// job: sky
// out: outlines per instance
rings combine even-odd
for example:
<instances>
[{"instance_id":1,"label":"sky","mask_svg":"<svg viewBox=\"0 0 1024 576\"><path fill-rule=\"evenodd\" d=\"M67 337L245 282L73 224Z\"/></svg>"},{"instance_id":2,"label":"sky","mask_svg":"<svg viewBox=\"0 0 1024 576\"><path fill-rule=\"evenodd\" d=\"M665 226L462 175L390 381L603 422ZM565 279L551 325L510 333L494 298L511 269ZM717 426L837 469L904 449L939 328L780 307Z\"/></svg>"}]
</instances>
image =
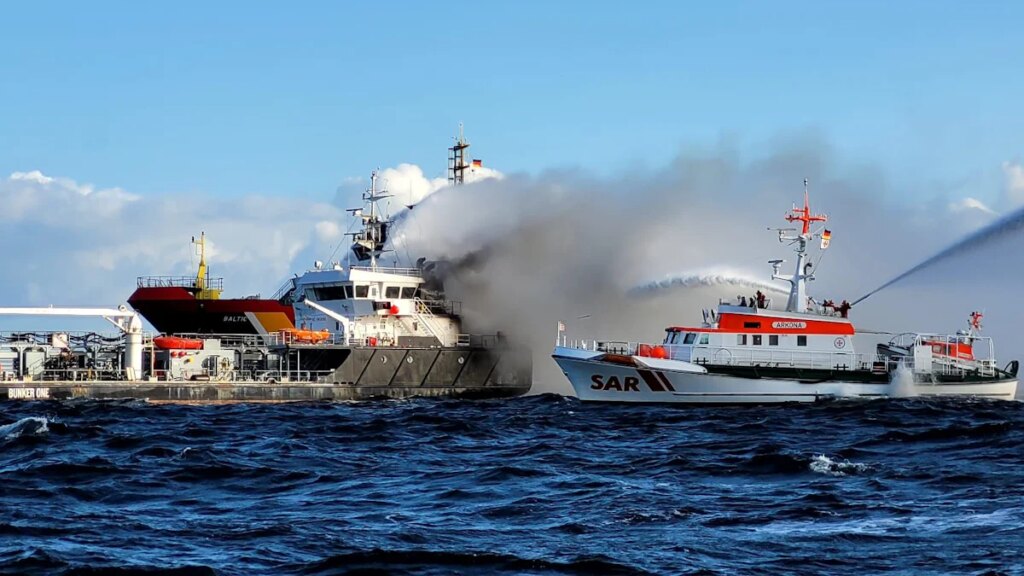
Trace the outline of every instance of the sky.
<instances>
[{"instance_id":1,"label":"sky","mask_svg":"<svg viewBox=\"0 0 1024 576\"><path fill-rule=\"evenodd\" d=\"M1008 2L655 2L375 3L307 2L288 6L268 2L82 3L41 1L3 6L0 64L0 242L19 249L6 251L0 298L13 305L80 304L111 305L126 300L139 274L187 274L195 263L187 240L204 228L210 236L214 272L224 274L229 295L273 292L284 278L331 253L348 224L343 219L372 168L391 169L397 189L433 191L445 172L446 150L461 121L477 157L534 191L545 178L572 173L568 186L618 187L643 199L643 186L661 186L693 158L737 160L743 183L757 187L758 162L794 165L771 173L793 179L796 200L803 175L857 185L874 210L924 206L905 215L932 223L914 230L942 230L952 214L962 225L946 230L963 234L1024 202L1024 152L1022 3ZM913 238L907 263L952 241L952 237ZM542 209L547 198L539 193L520 199Z\"/></svg>"},{"instance_id":2,"label":"sky","mask_svg":"<svg viewBox=\"0 0 1024 576\"><path fill-rule=\"evenodd\" d=\"M556 165L611 172L658 166L684 148L721 142L754 151L792 133L819 132L852 164L872 164L912 194L955 190L998 178L999 164L1020 157L1023 35L1024 6L1016 2L746 2L700 3L517 2L513 3L309 2L291 6L265 2L83 3L45 1L5 5L0 59L0 173L33 170L142 194L197 192L220 197L253 194L326 198L342 179L405 161L421 166L429 176L444 175L444 150L461 121L478 150L510 172L536 172Z\"/></svg>"}]
</instances>

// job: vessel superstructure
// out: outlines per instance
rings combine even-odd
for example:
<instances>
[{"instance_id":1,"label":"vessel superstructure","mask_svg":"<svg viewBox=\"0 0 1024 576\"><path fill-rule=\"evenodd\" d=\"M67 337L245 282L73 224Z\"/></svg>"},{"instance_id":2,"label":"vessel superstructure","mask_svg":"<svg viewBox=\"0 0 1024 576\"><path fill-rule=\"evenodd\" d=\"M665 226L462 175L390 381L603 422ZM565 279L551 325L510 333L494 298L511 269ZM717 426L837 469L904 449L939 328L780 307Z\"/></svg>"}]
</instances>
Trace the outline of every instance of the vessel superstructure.
<instances>
[{"instance_id":1,"label":"vessel superstructure","mask_svg":"<svg viewBox=\"0 0 1024 576\"><path fill-rule=\"evenodd\" d=\"M143 276L138 278L136 290L128 297L128 304L137 311L157 330L164 333L228 334L267 334L294 326L294 309L285 290L268 299L256 295L240 298L223 298L223 278L211 277L206 258L206 243L205 232L197 239L193 238L192 242L199 256L198 270L194 276Z\"/></svg>"},{"instance_id":2,"label":"vessel superstructure","mask_svg":"<svg viewBox=\"0 0 1024 576\"><path fill-rule=\"evenodd\" d=\"M778 305L759 291L754 297L719 302L717 308L704 310L701 326L668 326L661 342L654 344L593 340L572 340L561 330L553 356L583 401L678 403L753 403L802 402L851 397L867 398L905 396L972 396L1012 400L1017 392L1017 360L1001 368L996 362L991 338L980 336L982 314L971 313L968 327L953 334L906 333L894 336L888 343L878 344L873 354L858 354L855 349L856 329L848 316L851 306L846 302L817 301L807 295L807 282L815 278L808 251L812 239L819 238L824 251L832 239L828 229L812 230L812 224L826 222L828 217L811 212L806 180L803 207L794 207L786 216L787 222L799 224L799 228L778 230L779 241L791 244L797 257L792 275L780 272L784 260L772 260L772 278L790 283L787 301Z\"/></svg>"}]
</instances>

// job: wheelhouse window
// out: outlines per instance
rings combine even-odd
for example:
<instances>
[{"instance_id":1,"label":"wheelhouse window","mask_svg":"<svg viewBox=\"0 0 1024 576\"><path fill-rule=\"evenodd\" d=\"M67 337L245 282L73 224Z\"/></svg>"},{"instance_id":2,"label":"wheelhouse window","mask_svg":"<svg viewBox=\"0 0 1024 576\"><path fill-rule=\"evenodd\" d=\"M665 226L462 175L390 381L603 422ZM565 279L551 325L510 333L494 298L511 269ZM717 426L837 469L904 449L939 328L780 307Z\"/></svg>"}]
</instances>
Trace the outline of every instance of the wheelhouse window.
<instances>
[{"instance_id":1,"label":"wheelhouse window","mask_svg":"<svg viewBox=\"0 0 1024 576\"><path fill-rule=\"evenodd\" d=\"M350 284L344 286L345 294L347 299L352 299L353 297L353 286Z\"/></svg>"},{"instance_id":2,"label":"wheelhouse window","mask_svg":"<svg viewBox=\"0 0 1024 576\"><path fill-rule=\"evenodd\" d=\"M369 287L368 285L355 285L355 298L368 298Z\"/></svg>"},{"instance_id":3,"label":"wheelhouse window","mask_svg":"<svg viewBox=\"0 0 1024 576\"><path fill-rule=\"evenodd\" d=\"M400 298L400 287L396 286L387 286L385 289L385 298L390 299L396 299Z\"/></svg>"},{"instance_id":4,"label":"wheelhouse window","mask_svg":"<svg viewBox=\"0 0 1024 576\"><path fill-rule=\"evenodd\" d=\"M401 287L401 299L410 299L415 298L417 289L416 287Z\"/></svg>"},{"instance_id":5,"label":"wheelhouse window","mask_svg":"<svg viewBox=\"0 0 1024 576\"><path fill-rule=\"evenodd\" d=\"M797 346L807 346L807 336L805 335L798 335L797 338Z\"/></svg>"},{"instance_id":6,"label":"wheelhouse window","mask_svg":"<svg viewBox=\"0 0 1024 576\"><path fill-rule=\"evenodd\" d=\"M778 346L779 344L779 335L769 335L769 345L772 346Z\"/></svg>"},{"instance_id":7,"label":"wheelhouse window","mask_svg":"<svg viewBox=\"0 0 1024 576\"><path fill-rule=\"evenodd\" d=\"M737 344L740 345L747 345L747 335L745 334L740 334L738 335L737 336Z\"/></svg>"},{"instance_id":8,"label":"wheelhouse window","mask_svg":"<svg viewBox=\"0 0 1024 576\"><path fill-rule=\"evenodd\" d=\"M342 300L346 298L344 287L339 285L340 286L325 286L317 287L313 289L316 301L325 301Z\"/></svg>"},{"instance_id":9,"label":"wheelhouse window","mask_svg":"<svg viewBox=\"0 0 1024 576\"><path fill-rule=\"evenodd\" d=\"M752 345L759 346L763 345L762 344L762 336L760 335L753 335L752 338Z\"/></svg>"},{"instance_id":10,"label":"wheelhouse window","mask_svg":"<svg viewBox=\"0 0 1024 576\"><path fill-rule=\"evenodd\" d=\"M749 329L760 329L761 327L761 322L751 322L747 321L749 322L744 322L744 328Z\"/></svg>"},{"instance_id":11,"label":"wheelhouse window","mask_svg":"<svg viewBox=\"0 0 1024 576\"><path fill-rule=\"evenodd\" d=\"M709 344L709 335L707 334L702 334L698 343L704 345Z\"/></svg>"},{"instance_id":12,"label":"wheelhouse window","mask_svg":"<svg viewBox=\"0 0 1024 576\"><path fill-rule=\"evenodd\" d=\"M696 338L696 334L694 333L686 333L683 342L683 344L692 344L695 342Z\"/></svg>"}]
</instances>

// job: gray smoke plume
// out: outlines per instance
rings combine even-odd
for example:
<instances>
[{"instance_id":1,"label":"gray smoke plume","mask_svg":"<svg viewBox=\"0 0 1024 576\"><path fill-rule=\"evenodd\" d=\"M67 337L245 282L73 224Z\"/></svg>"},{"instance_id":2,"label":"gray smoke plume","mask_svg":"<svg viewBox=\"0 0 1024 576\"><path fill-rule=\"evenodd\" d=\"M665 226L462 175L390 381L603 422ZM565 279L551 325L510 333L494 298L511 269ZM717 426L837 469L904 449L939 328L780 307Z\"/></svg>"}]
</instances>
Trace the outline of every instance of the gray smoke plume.
<instances>
[{"instance_id":1,"label":"gray smoke plume","mask_svg":"<svg viewBox=\"0 0 1024 576\"><path fill-rule=\"evenodd\" d=\"M450 296L460 299L471 330L500 330L526 341L534 349L536 391L570 392L566 380L549 357L559 320L566 322L571 337L659 342L667 325L694 325L701 321L701 309L714 306L720 297L733 298L770 282L770 258L793 258L791 249L765 228L791 226L781 218L794 202L803 202L802 179L810 178L812 211L831 213L832 247L814 258L818 279L809 289L818 298L852 299L947 242L960 224L935 203L900 205L885 200L896 196L872 170L843 171L831 160L827 146L814 138L783 143L775 153L746 161L729 149L708 153L683 153L667 168L640 176L600 178L574 171L550 171L534 177L514 173L503 179L444 189L429 197L403 218L397 231L408 253L455 262L445 283ZM682 282L680 289L648 291L647 298L628 297L628 291L680 271L723 267L742 271L737 282ZM868 323L887 324L905 304L901 303L863 315ZM970 307L956 303L944 317L955 330Z\"/></svg>"}]
</instances>

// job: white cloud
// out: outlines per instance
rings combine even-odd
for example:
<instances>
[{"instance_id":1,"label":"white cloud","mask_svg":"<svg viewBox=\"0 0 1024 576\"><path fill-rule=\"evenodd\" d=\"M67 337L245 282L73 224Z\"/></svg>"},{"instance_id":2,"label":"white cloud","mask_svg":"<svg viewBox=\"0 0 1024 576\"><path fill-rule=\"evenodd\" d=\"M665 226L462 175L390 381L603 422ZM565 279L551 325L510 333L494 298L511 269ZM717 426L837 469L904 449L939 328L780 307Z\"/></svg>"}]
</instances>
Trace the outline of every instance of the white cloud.
<instances>
[{"instance_id":1,"label":"white cloud","mask_svg":"<svg viewBox=\"0 0 1024 576\"><path fill-rule=\"evenodd\" d=\"M997 215L998 213L987 206L981 201L971 197L967 197L957 202L953 202L949 206L950 211L954 213L961 213L980 212L989 215Z\"/></svg>"},{"instance_id":2,"label":"white cloud","mask_svg":"<svg viewBox=\"0 0 1024 576\"><path fill-rule=\"evenodd\" d=\"M28 172L15 172L10 175L10 180L15 181L22 181L35 182L41 184L49 184L53 182L53 178L45 176L39 170Z\"/></svg>"},{"instance_id":3,"label":"white cloud","mask_svg":"<svg viewBox=\"0 0 1024 576\"><path fill-rule=\"evenodd\" d=\"M384 187L389 191L400 204L405 205L416 204L426 197L447 185L447 178L427 178L420 167L412 164L402 163L396 167L383 169L379 174Z\"/></svg>"},{"instance_id":4,"label":"white cloud","mask_svg":"<svg viewBox=\"0 0 1024 576\"><path fill-rule=\"evenodd\" d=\"M1002 165L1005 183L1005 195L1012 208L1013 207L1024 205L1024 166L1016 162L1004 162Z\"/></svg>"},{"instance_id":5,"label":"white cloud","mask_svg":"<svg viewBox=\"0 0 1024 576\"><path fill-rule=\"evenodd\" d=\"M0 288L0 300L9 305L114 304L124 302L134 288L137 275L185 275L194 273L197 260L189 240L204 230L207 235L207 254L213 275L226 277L226 296L242 296L259 292L269 296L283 279L332 249L347 215L328 204L298 199L252 196L230 199L188 195L156 196L133 194L116 187L102 188L34 171L16 172L0 181L0 244L17 247L18 256L7 259Z\"/></svg>"},{"instance_id":6,"label":"white cloud","mask_svg":"<svg viewBox=\"0 0 1024 576\"><path fill-rule=\"evenodd\" d=\"M328 220L324 220L316 223L315 228L317 240L323 243L328 243L335 242L342 238L342 230L338 223Z\"/></svg>"},{"instance_id":7,"label":"white cloud","mask_svg":"<svg viewBox=\"0 0 1024 576\"><path fill-rule=\"evenodd\" d=\"M394 204L405 206L417 204L434 193L448 186L448 182L446 177L427 178L421 167L413 164L403 163L395 167L382 169L379 174L381 184L387 191L393 195ZM467 184L488 180L505 178L502 173L494 169L483 166L472 166L466 171L465 180ZM361 179L349 179L345 180L344 187L351 187L354 182L361 182ZM397 211L393 205L392 212Z\"/></svg>"}]
</instances>

